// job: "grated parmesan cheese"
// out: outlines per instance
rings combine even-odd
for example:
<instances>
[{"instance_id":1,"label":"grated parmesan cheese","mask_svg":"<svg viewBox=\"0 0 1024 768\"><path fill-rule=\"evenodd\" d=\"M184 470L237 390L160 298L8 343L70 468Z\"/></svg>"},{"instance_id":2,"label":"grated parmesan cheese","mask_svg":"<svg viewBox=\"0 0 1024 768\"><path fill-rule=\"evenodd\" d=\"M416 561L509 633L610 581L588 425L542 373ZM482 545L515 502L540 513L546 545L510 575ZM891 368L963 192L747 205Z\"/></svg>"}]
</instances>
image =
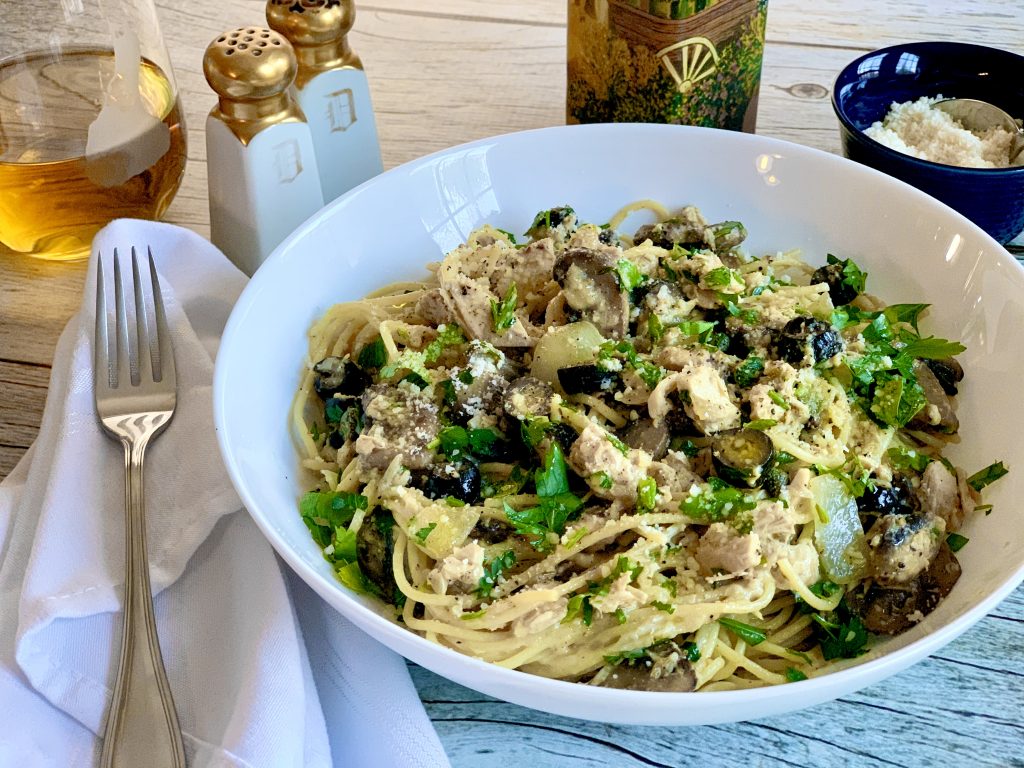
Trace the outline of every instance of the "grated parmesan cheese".
<instances>
[{"instance_id":1,"label":"grated parmesan cheese","mask_svg":"<svg viewBox=\"0 0 1024 768\"><path fill-rule=\"evenodd\" d=\"M1014 135L1001 128L994 128L977 135L966 129L949 115L933 105L944 98L940 95L935 97L922 97L917 100L893 104L884 119L875 123L864 131L866 136L892 149L914 157L934 162L963 167L982 168L1010 167L1009 157ZM1024 164L1024 152L1013 162L1014 167Z\"/></svg>"}]
</instances>

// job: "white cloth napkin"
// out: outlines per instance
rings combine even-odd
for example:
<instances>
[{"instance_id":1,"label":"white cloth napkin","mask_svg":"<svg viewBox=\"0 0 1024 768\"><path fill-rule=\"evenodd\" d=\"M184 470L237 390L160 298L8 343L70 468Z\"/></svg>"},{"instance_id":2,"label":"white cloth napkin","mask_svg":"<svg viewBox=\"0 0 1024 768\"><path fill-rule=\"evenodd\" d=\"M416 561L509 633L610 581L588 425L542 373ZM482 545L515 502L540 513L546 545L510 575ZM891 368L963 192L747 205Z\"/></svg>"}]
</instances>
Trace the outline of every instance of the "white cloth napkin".
<instances>
[{"instance_id":1,"label":"white cloth napkin","mask_svg":"<svg viewBox=\"0 0 1024 768\"><path fill-rule=\"evenodd\" d=\"M178 384L178 406L170 428L148 448L145 479L148 545L158 629L190 766L388 766L432 768L449 764L400 657L370 639L331 609L283 566L242 507L221 464L212 423L212 363L224 324L245 279L212 245L187 230L163 224L120 219L102 230L95 241L81 308L59 340L41 429L37 442L0 489L0 766L92 766L98 762L102 730L116 671L124 566L123 468L121 447L102 433L95 416L92 389L92 339L95 299L95 253L150 246L157 261L174 341Z\"/></svg>"}]
</instances>

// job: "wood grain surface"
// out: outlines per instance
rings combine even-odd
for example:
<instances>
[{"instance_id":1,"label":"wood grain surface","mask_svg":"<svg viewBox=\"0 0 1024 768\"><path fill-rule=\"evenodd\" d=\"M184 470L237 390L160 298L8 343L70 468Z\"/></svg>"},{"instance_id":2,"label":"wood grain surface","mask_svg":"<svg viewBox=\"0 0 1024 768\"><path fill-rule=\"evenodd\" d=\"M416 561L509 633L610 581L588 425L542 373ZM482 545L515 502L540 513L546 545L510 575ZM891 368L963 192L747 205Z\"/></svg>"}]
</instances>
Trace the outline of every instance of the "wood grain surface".
<instances>
[{"instance_id":1,"label":"wood grain surface","mask_svg":"<svg viewBox=\"0 0 1024 768\"><path fill-rule=\"evenodd\" d=\"M413 676L455 766L747 766L1024 766L1024 592L1022 588L957 642L910 670L844 699L790 715L751 723L686 729L620 727L556 717L499 702L450 683L417 667ZM361 2L352 41L369 75L387 168L451 145L491 135L564 123L566 0L437 0L428 4L411 0ZM828 98L837 70L861 52L907 40L957 40L985 44L1024 53L1022 0L909 0L896 4L862 0L771 0L757 132L834 152L839 150L837 126ZM77 309L84 269L83 264L47 264L0 251L0 478L6 476L34 439L42 414L54 345L67 320ZM201 73L204 47L223 30L263 22L262 0L156 0L189 127L188 166L183 184L165 219L209 235L203 124L214 98Z\"/></svg>"}]
</instances>

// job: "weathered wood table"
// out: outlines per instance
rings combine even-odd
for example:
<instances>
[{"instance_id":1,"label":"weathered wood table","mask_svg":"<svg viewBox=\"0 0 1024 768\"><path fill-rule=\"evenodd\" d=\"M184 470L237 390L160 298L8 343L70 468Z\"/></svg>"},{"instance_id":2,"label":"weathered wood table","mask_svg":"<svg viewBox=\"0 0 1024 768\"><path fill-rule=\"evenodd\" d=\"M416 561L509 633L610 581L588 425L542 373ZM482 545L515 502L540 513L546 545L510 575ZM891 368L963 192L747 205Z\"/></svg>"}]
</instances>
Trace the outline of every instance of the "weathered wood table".
<instances>
[{"instance_id":1,"label":"weathered wood table","mask_svg":"<svg viewBox=\"0 0 1024 768\"><path fill-rule=\"evenodd\" d=\"M751 723L686 729L621 727L558 718L496 701L414 667L414 679L455 766L776 766L886 765L891 766L1024 766L1024 587L968 633L935 656L890 680L838 701L798 713ZM504 132L564 123L565 0L436 0L429 4L408 0L361 3L352 42L368 68L386 164L390 167L453 144ZM757 132L836 152L839 138L828 95L837 70L861 52L906 40L956 40L986 44L1024 53L1022 0L906 0L900 3L836 0L827 3L771 0ZM0 477L7 475L32 441L40 423L54 347L60 331L78 303L84 272L83 264L46 264L0 252ZM208 236L204 119L214 99L201 74L202 53L208 42L225 29L262 22L261 0L221 0L213 5L193 0L157 0L189 126L189 160L186 179L166 218Z\"/></svg>"}]
</instances>

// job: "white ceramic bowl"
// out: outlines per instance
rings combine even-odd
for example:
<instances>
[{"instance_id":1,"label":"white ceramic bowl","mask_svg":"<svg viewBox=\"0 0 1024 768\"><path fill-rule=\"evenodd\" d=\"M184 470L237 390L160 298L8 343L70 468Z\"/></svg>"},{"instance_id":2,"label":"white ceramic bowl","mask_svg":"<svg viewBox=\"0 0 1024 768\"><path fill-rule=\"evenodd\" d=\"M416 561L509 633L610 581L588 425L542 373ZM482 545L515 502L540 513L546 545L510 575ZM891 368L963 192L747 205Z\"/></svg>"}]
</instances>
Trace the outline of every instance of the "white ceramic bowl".
<instances>
[{"instance_id":1,"label":"white ceramic bowl","mask_svg":"<svg viewBox=\"0 0 1024 768\"><path fill-rule=\"evenodd\" d=\"M567 716L631 724L704 724L751 719L809 706L851 692L901 670L952 640L990 610L1024 578L1024 550L1016 541L1024 526L1024 461L1020 461L1024 418L1017 387L1024 378L1024 272L998 244L965 218L913 188L870 169L826 153L762 137L704 129L653 125L605 125L556 128L503 136L450 149L387 172L326 207L285 240L254 277L232 313L218 354L215 382L215 416L221 448L233 480L248 510L281 556L331 605L376 639L415 662L461 684L511 702ZM712 221L736 219L747 225L752 253L801 247L809 261L823 264L827 251L854 260L870 273L869 289L891 303L927 301L934 305L924 327L928 332L962 341L968 349L960 358L967 373L960 404L962 442L949 452L969 472L1002 458L1012 472L987 492L994 513L968 523L969 545L959 553L964 574L951 595L914 630L888 641L847 669L799 683L747 691L702 693L648 693L598 688L545 679L491 665L430 643L385 618L371 602L349 592L336 580L300 518L296 504L303 489L286 418L306 355L306 330L332 303L356 298L387 283L425 274L424 264L460 244L472 228L486 222L522 233L538 209L572 204L584 220L604 222L625 202L650 197L672 206L696 203Z\"/></svg>"}]
</instances>

